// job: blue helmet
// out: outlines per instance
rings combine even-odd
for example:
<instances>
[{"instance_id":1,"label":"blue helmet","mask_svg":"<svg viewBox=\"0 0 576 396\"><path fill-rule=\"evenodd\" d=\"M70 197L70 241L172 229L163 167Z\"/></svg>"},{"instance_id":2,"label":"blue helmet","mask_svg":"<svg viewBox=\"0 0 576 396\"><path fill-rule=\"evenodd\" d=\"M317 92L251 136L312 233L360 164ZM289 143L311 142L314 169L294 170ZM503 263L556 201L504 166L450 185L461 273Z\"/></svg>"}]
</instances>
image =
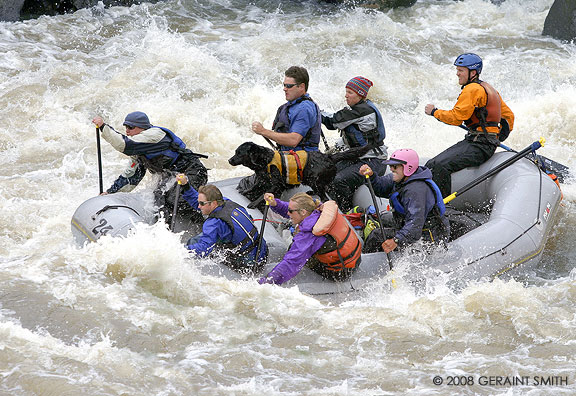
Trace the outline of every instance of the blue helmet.
<instances>
[{"instance_id":1,"label":"blue helmet","mask_svg":"<svg viewBox=\"0 0 576 396\"><path fill-rule=\"evenodd\" d=\"M453 64L456 66L460 66L465 67L470 70L476 70L479 75L482 70L483 64L482 59L477 55L473 53L466 53L458 56Z\"/></svg>"}]
</instances>

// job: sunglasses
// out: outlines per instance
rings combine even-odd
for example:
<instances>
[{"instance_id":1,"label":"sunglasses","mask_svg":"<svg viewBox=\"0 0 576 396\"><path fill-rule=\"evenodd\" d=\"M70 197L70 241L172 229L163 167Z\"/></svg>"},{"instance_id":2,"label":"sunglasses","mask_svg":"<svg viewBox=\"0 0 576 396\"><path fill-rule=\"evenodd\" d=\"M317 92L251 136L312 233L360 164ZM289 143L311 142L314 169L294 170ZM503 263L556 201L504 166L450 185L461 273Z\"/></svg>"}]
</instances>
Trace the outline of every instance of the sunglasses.
<instances>
[{"instance_id":1,"label":"sunglasses","mask_svg":"<svg viewBox=\"0 0 576 396\"><path fill-rule=\"evenodd\" d=\"M124 125L125 128L129 130L132 130L136 128L137 127L126 125Z\"/></svg>"},{"instance_id":2,"label":"sunglasses","mask_svg":"<svg viewBox=\"0 0 576 396\"><path fill-rule=\"evenodd\" d=\"M288 209L287 211L290 213L298 212L300 209Z\"/></svg>"},{"instance_id":3,"label":"sunglasses","mask_svg":"<svg viewBox=\"0 0 576 396\"><path fill-rule=\"evenodd\" d=\"M212 201L198 201L198 205L200 206L204 206L209 204L210 202L214 202Z\"/></svg>"},{"instance_id":4,"label":"sunglasses","mask_svg":"<svg viewBox=\"0 0 576 396\"><path fill-rule=\"evenodd\" d=\"M292 84L285 84L284 82L283 86L288 89L293 88L295 86L299 85L298 83Z\"/></svg>"}]
</instances>

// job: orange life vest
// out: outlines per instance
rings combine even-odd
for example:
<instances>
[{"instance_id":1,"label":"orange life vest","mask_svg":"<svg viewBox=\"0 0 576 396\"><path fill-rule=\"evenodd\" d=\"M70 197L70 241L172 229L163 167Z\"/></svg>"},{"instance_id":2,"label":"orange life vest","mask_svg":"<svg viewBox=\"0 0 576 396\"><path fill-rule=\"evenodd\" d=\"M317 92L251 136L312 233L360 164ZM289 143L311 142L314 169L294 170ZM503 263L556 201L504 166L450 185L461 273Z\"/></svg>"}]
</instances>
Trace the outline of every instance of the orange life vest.
<instances>
[{"instance_id":1,"label":"orange life vest","mask_svg":"<svg viewBox=\"0 0 576 396\"><path fill-rule=\"evenodd\" d=\"M317 236L328 235L332 237L334 241L327 240L323 246L314 256L319 261L326 266L326 269L332 271L340 271L345 268L354 268L360 264L362 245L356 233L346 220L342 214L338 212L338 207L335 201L327 201L323 205L320 217L313 228L312 233ZM332 242L335 242L335 246L329 247Z\"/></svg>"},{"instance_id":2,"label":"orange life vest","mask_svg":"<svg viewBox=\"0 0 576 396\"><path fill-rule=\"evenodd\" d=\"M498 134L499 132L501 117L501 99L497 91L489 84L483 81L476 82L483 87L487 95L486 105L483 107L477 107L470 118L464 122L469 130L473 131ZM496 127L497 131L492 128L488 130L487 127Z\"/></svg>"}]
</instances>

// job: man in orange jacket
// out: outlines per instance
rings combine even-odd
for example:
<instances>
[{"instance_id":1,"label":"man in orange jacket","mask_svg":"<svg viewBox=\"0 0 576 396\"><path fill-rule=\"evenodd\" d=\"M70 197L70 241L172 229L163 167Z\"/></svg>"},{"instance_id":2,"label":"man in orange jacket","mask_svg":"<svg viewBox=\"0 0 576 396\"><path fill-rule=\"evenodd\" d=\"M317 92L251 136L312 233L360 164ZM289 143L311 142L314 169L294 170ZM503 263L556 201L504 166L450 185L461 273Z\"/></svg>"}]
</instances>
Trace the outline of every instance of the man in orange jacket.
<instances>
[{"instance_id":1,"label":"man in orange jacket","mask_svg":"<svg viewBox=\"0 0 576 396\"><path fill-rule=\"evenodd\" d=\"M446 124L460 126L464 123L468 132L465 138L428 161L425 166L431 169L434 181L439 187L443 197L450 195L451 191L451 174L467 167L478 166L488 160L513 128L514 120L514 114L491 85L479 79L483 64L482 60L477 54L468 53L458 56L454 64L457 69L457 74L462 90L454 107L450 110L441 110L430 104L425 105L425 113Z\"/></svg>"}]
</instances>

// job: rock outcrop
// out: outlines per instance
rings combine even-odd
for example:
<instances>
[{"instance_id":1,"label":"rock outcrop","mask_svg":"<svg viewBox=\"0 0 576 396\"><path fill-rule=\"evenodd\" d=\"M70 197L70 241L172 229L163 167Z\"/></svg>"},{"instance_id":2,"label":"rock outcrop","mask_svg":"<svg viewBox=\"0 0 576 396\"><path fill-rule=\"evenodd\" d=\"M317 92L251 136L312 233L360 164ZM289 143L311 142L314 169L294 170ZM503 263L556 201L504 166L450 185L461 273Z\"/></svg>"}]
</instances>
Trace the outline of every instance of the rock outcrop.
<instances>
[{"instance_id":1,"label":"rock outcrop","mask_svg":"<svg viewBox=\"0 0 576 396\"><path fill-rule=\"evenodd\" d=\"M401 7L410 7L414 5L417 0L324 0L325 2L330 3L334 3L348 5L358 6L368 8L381 9L385 9Z\"/></svg>"},{"instance_id":2,"label":"rock outcrop","mask_svg":"<svg viewBox=\"0 0 576 396\"><path fill-rule=\"evenodd\" d=\"M19 19L21 10L25 1L26 0L0 0L0 21L15 21Z\"/></svg>"},{"instance_id":3,"label":"rock outcrop","mask_svg":"<svg viewBox=\"0 0 576 396\"><path fill-rule=\"evenodd\" d=\"M546 18L542 34L545 35L551 36L557 39L570 41L576 39L576 1L572 0L555 0Z\"/></svg>"},{"instance_id":4,"label":"rock outcrop","mask_svg":"<svg viewBox=\"0 0 576 396\"><path fill-rule=\"evenodd\" d=\"M154 2L154 0L64 0L57 1L43 0L0 0L0 21L15 21L25 19L34 18L43 15L54 15L77 11L80 9L94 6L100 1L106 6L120 5L129 6L133 4L138 4L144 1Z\"/></svg>"}]
</instances>

